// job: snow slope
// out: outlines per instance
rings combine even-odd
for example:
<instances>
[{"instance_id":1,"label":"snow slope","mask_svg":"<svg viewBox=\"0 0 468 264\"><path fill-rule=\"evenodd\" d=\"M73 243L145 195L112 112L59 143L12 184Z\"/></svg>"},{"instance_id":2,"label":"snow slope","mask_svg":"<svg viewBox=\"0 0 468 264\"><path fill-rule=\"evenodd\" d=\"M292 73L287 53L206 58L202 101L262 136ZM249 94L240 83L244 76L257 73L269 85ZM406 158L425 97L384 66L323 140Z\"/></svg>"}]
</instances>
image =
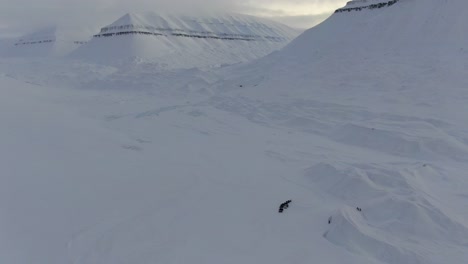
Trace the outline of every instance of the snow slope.
<instances>
[{"instance_id":1,"label":"snow slope","mask_svg":"<svg viewBox=\"0 0 468 264\"><path fill-rule=\"evenodd\" d=\"M290 54L297 50L296 54L311 55L318 50L322 53L335 53L342 55L353 53L381 53L385 54L394 53L407 56L415 54L426 56L444 56L458 54L467 56L468 37L465 30L468 20L465 9L467 2L460 0L449 1L433 0L424 1L416 0L401 0L392 5L373 9L364 9L357 11L336 13L323 23L309 30L289 46ZM387 1L369 1L352 1L347 5L351 7L366 6Z\"/></svg>"},{"instance_id":2,"label":"snow slope","mask_svg":"<svg viewBox=\"0 0 468 264\"><path fill-rule=\"evenodd\" d=\"M319 252L337 262L348 255L319 238L325 225L320 215L328 215L328 208L319 206L314 210L313 194L309 190L287 185L282 177L292 172L273 157L277 136L267 127L252 125L248 120L197 101L197 97L184 98L162 96L158 90L147 92L56 89L24 83L3 74L0 78L2 98L0 121L8 127L0 132L0 144L3 150L0 159L3 170L1 180L1 214L5 216L1 222L0 257L4 263L113 263L117 262L212 263L223 260L229 263L278 263L293 259L297 262L316 257ZM290 208L293 218L278 218L277 205L287 194L287 198L297 198L297 209ZM287 138L287 133L279 131L279 138ZM357 256L354 263L362 263L363 258ZM310 225L311 218L317 223ZM312 246L319 251L310 251Z\"/></svg>"},{"instance_id":3,"label":"snow slope","mask_svg":"<svg viewBox=\"0 0 468 264\"><path fill-rule=\"evenodd\" d=\"M354 253L367 255L385 263L442 263L458 255L451 263L462 263L467 256L466 246L468 237L466 217L453 212L467 212L463 208L435 195L429 186L447 179L444 172L462 165L468 158L467 137L464 122L468 66L467 38L466 32L468 23L467 4L463 1L401 1L379 8L366 8L336 13L322 24L307 31L281 51L244 67L240 67L229 82L243 84L244 89L230 92L247 100L243 104L262 113L255 116L266 123L299 129L357 149L388 156L375 164L369 157L338 165L334 159L319 163L306 170L305 176L310 179L310 186L327 193L330 198L336 198L347 205L335 211L330 229L323 236L332 243ZM348 4L346 8L367 6L385 1L356 1ZM355 211L355 204L366 204L365 214ZM445 160L451 165L434 165ZM405 165L392 159L407 160ZM256 100L267 101L259 104Z\"/></svg>"},{"instance_id":4,"label":"snow slope","mask_svg":"<svg viewBox=\"0 0 468 264\"><path fill-rule=\"evenodd\" d=\"M149 64L118 67L67 61L5 59L0 61L0 121L4 128L0 130L0 216L0 263L77 263L81 264L108 263L327 263L424 264L465 263L468 258L468 177L467 77L468 60L463 48L467 36L459 35L467 26L455 22L465 20L466 3L462 1L401 0L390 6L335 14L322 24L306 32L285 48L255 62L213 70L185 69L161 71L159 65ZM278 205L289 199L293 201L283 214L278 214ZM367 1L358 1L348 6L356 6Z\"/></svg>"},{"instance_id":5,"label":"snow slope","mask_svg":"<svg viewBox=\"0 0 468 264\"><path fill-rule=\"evenodd\" d=\"M101 29L88 44L76 51L72 56L76 58L84 58L106 64L137 59L159 63L162 67L175 68L206 67L243 62L264 56L283 47L298 35L300 31L275 22L244 15L214 15L197 17L182 15L161 15L149 12L144 14L127 14L113 23Z\"/></svg>"}]
</instances>

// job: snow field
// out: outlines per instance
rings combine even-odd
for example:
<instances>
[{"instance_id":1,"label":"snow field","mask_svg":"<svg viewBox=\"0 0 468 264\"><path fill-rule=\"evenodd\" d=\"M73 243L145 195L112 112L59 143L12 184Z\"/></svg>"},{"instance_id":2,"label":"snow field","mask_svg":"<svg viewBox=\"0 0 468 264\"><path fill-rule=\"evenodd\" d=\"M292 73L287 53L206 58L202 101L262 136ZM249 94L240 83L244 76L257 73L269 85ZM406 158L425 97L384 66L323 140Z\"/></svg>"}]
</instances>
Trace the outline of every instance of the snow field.
<instances>
[{"instance_id":1,"label":"snow field","mask_svg":"<svg viewBox=\"0 0 468 264\"><path fill-rule=\"evenodd\" d=\"M468 62L465 50L465 1L401 0L392 7L333 15L329 20L303 34L284 49L251 63L213 69L176 69L135 59L132 63L108 66L71 60L7 59L0 61L0 122L5 126L0 132L1 153L0 204L1 223L0 260L6 263L72 263L76 264L153 263L302 263L318 261L322 263L402 263L420 264L464 263L468 257L467 161L466 91ZM282 214L277 213L279 203L292 199L290 207Z\"/></svg>"}]
</instances>

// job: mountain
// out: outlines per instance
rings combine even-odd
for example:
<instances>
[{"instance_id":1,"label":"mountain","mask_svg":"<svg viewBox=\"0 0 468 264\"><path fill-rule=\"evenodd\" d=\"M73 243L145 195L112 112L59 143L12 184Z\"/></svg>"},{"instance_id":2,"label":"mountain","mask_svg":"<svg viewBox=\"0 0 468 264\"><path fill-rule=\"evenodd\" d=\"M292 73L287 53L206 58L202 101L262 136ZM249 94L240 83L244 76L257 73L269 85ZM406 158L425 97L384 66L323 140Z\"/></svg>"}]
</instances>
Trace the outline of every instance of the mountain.
<instances>
[{"instance_id":1,"label":"mountain","mask_svg":"<svg viewBox=\"0 0 468 264\"><path fill-rule=\"evenodd\" d=\"M372 63L380 67L417 67L431 71L440 67L453 68L452 74L463 74L468 56L468 36L464 33L468 24L468 17L465 10L467 3L460 0L453 1L427 0L403 0L395 1L368 0L364 1L351 1L344 7L338 10L329 18L315 27L308 30L294 40L281 51L262 58L239 70L239 75L248 75L251 71L270 76L276 81L280 81L283 85L300 89L305 88L303 83L315 80L317 74L326 74L335 73L353 68L356 75L373 75ZM390 78L391 70L396 70L391 68L388 73L378 78ZM269 95L282 93L282 91L273 92L270 87ZM271 87L282 87L277 84Z\"/></svg>"},{"instance_id":2,"label":"mountain","mask_svg":"<svg viewBox=\"0 0 468 264\"><path fill-rule=\"evenodd\" d=\"M468 5L466 1L458 0L451 1L431 0L424 1L418 0L394 0L388 1L374 0L349 1L346 6L338 10L327 20L321 24L309 30L299 38L295 40L285 52L293 53L296 49L298 53L312 54L316 52L341 54L378 52L387 54L391 53L408 55L421 54L426 55L454 53L467 54L468 38L466 31L468 20L465 9Z\"/></svg>"},{"instance_id":3,"label":"mountain","mask_svg":"<svg viewBox=\"0 0 468 264\"><path fill-rule=\"evenodd\" d=\"M85 31L67 30L56 26L52 26L23 36L17 39L6 47L4 51L4 56L17 57L63 57L85 43L88 39L89 34Z\"/></svg>"},{"instance_id":4,"label":"mountain","mask_svg":"<svg viewBox=\"0 0 468 264\"><path fill-rule=\"evenodd\" d=\"M223 73L227 76L219 86L227 90L226 83L242 84L243 88L230 87L229 95L242 101L238 106L245 110L244 116L255 121L321 136L324 140L346 145L353 148L351 156L333 154L333 158L318 158L296 182L324 192L328 200L343 204L330 215L333 220L323 237L334 245L381 263L460 263L468 257L465 247L468 243L468 224L465 211L461 205L467 199L439 186L447 170L463 170L463 164L468 158L468 137L463 123L466 115L468 55L468 3L464 1L419 0L375 1L350 1L321 24L305 32L282 50L234 70L229 68ZM453 187L466 181L458 174L445 178ZM366 214L356 213L355 204L366 204ZM326 157L328 149L316 150Z\"/></svg>"},{"instance_id":5,"label":"mountain","mask_svg":"<svg viewBox=\"0 0 468 264\"><path fill-rule=\"evenodd\" d=\"M162 15L148 12L143 14L127 14L110 25L102 28L100 32L94 36L92 40L71 55L76 58L84 58L89 60L107 63L132 59L141 59L147 61L159 63L162 67L177 68L188 68L197 66L206 67L243 62L264 56L283 47L299 34L299 30L293 29L279 23L244 15L216 15L210 16Z\"/></svg>"}]
</instances>

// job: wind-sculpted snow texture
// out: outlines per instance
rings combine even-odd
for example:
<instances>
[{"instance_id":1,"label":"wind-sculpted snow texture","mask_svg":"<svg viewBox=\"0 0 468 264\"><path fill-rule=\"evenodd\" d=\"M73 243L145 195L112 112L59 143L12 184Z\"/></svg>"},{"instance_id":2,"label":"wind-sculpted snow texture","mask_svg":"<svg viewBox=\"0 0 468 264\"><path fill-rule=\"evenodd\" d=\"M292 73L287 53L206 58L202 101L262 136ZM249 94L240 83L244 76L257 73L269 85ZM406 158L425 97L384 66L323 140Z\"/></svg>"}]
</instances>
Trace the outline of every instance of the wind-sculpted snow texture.
<instances>
[{"instance_id":1,"label":"wind-sculpted snow texture","mask_svg":"<svg viewBox=\"0 0 468 264\"><path fill-rule=\"evenodd\" d=\"M300 31L272 21L243 15L205 16L194 17L183 15L161 15L154 13L146 13L142 14L127 14L109 26L103 27L99 33L94 35L92 41L75 52L72 57L84 58L106 64L112 64L137 58L149 62L158 62L161 67L170 68L215 67L225 64L231 64L246 61L264 56L285 46L300 33Z\"/></svg>"},{"instance_id":2,"label":"wind-sculpted snow texture","mask_svg":"<svg viewBox=\"0 0 468 264\"><path fill-rule=\"evenodd\" d=\"M467 28L466 1L402 0L390 7L364 11L336 13L321 25L306 32L282 50L254 62L211 70L201 68L163 70L157 63L138 63L113 66L68 60L24 59L0 60L0 166L2 170L0 177L0 263L74 264L155 263L231 263L430 264L465 263L468 258L468 177L468 127L466 123L468 92L468 55L464 49L468 36L458 34ZM278 206L286 200L293 200L287 209L279 215Z\"/></svg>"}]
</instances>

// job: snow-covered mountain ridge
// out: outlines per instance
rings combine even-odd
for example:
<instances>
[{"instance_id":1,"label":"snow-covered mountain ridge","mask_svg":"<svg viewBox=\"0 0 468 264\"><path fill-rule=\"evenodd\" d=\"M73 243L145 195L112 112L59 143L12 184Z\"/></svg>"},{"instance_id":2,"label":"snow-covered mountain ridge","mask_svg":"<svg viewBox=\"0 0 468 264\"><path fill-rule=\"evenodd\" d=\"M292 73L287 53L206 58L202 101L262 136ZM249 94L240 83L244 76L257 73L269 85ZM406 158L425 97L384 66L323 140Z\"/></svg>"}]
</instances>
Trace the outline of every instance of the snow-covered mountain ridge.
<instances>
[{"instance_id":1,"label":"snow-covered mountain ridge","mask_svg":"<svg viewBox=\"0 0 468 264\"><path fill-rule=\"evenodd\" d=\"M53 26L22 36L11 43L6 42L0 46L0 55L8 57L65 57L112 65L139 62L158 64L161 69L167 68L218 67L222 65L244 62L264 56L285 46L302 32L279 23L251 16L236 14L215 14L194 16L182 15L163 15L152 12L146 12L137 14L129 13L107 26L102 28L98 34L93 29L96 25L89 27L78 26L69 28L65 26Z\"/></svg>"},{"instance_id":2,"label":"snow-covered mountain ridge","mask_svg":"<svg viewBox=\"0 0 468 264\"><path fill-rule=\"evenodd\" d=\"M388 1L382 0L355 0L347 3L348 4L344 7L336 10L335 13L347 12L356 11L360 11L364 9L377 9L387 7L389 7L395 4L401 0L392 0Z\"/></svg>"},{"instance_id":3,"label":"snow-covered mountain ridge","mask_svg":"<svg viewBox=\"0 0 468 264\"><path fill-rule=\"evenodd\" d=\"M60 57L65 56L85 43L89 40L90 36L88 35L86 30L80 31L76 31L66 30L57 26L53 26L19 37L4 47L4 56L13 57Z\"/></svg>"},{"instance_id":4,"label":"snow-covered mountain ridge","mask_svg":"<svg viewBox=\"0 0 468 264\"><path fill-rule=\"evenodd\" d=\"M86 43L86 36L82 36L80 37L75 35L71 35L69 32L65 32L56 27L50 27L37 32L25 35L17 39L14 44L15 46L24 45L32 45L36 44L56 42L63 41L68 41L77 44L81 45Z\"/></svg>"},{"instance_id":5,"label":"snow-covered mountain ridge","mask_svg":"<svg viewBox=\"0 0 468 264\"><path fill-rule=\"evenodd\" d=\"M75 58L83 58L105 64L138 59L148 62L157 62L161 67L174 68L210 67L247 61L264 56L285 46L300 33L300 31L272 21L244 15L213 15L200 17L183 15L164 15L148 12L141 14L127 14L108 26L101 29L100 33L95 35L91 41L74 52L71 56Z\"/></svg>"},{"instance_id":6,"label":"snow-covered mountain ridge","mask_svg":"<svg viewBox=\"0 0 468 264\"><path fill-rule=\"evenodd\" d=\"M251 17L238 15L236 16L231 15L224 17L200 18L183 16L179 17L173 16L164 16L153 13L148 13L143 15L133 14L128 14L109 26L102 28L99 34L93 36L96 37L107 37L131 34L140 34L158 36L169 36L199 38L206 38L228 40L265 41L286 42L291 40L296 35L288 27L272 22L266 23L260 19Z\"/></svg>"},{"instance_id":7,"label":"snow-covered mountain ridge","mask_svg":"<svg viewBox=\"0 0 468 264\"><path fill-rule=\"evenodd\" d=\"M395 56L421 56L423 60L431 57L468 56L468 34L466 34L466 26L468 22L468 17L465 11L468 7L467 2L460 0L447 1L433 0L417 0L407 1L401 0L390 6L374 9L364 9L360 12L337 12L321 24L308 30L285 48L282 52L296 57L300 60L313 59L314 55L323 54L338 56L355 56L381 58L385 55L390 57ZM348 4L350 8L357 8L382 1L367 1ZM300 49L304 52L295 52Z\"/></svg>"}]
</instances>

